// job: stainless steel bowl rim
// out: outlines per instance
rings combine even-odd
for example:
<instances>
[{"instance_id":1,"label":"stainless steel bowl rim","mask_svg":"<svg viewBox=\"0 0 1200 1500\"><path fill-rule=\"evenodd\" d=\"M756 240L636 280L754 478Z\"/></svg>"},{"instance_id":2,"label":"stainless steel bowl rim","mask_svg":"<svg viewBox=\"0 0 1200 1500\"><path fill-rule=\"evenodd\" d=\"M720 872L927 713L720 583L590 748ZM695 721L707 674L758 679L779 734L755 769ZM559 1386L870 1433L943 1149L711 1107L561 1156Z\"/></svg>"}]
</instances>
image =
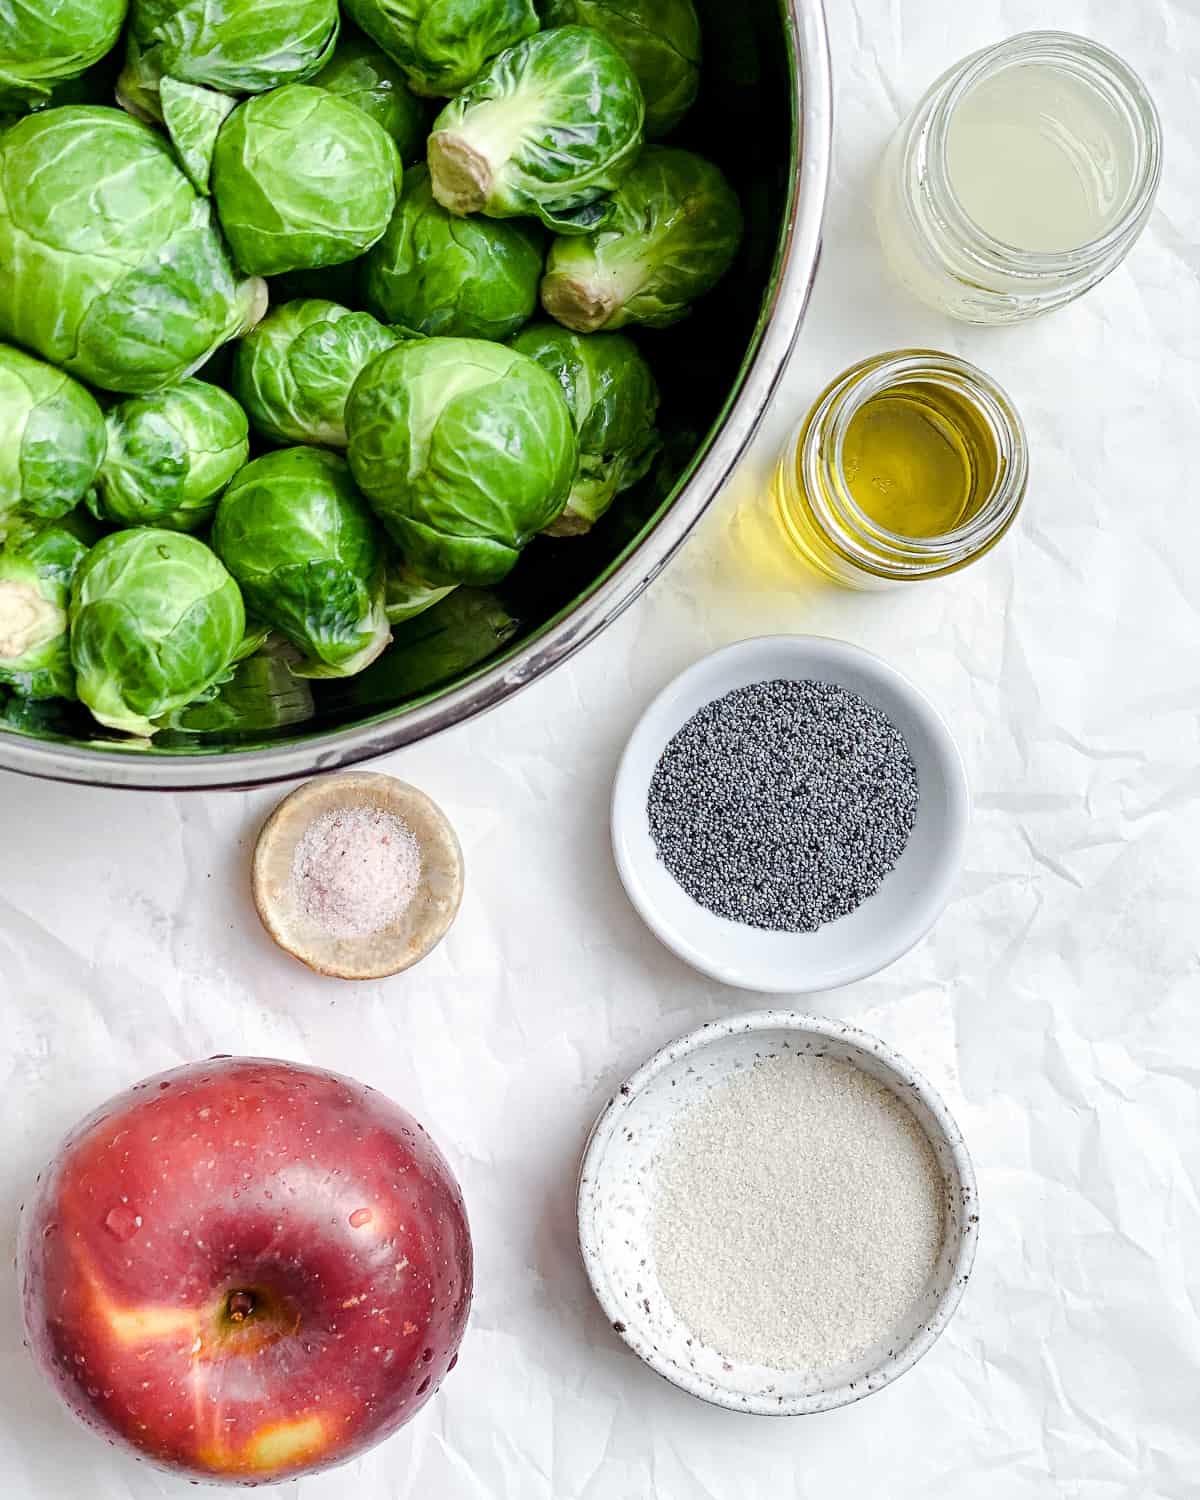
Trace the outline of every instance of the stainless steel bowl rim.
<instances>
[{"instance_id":1,"label":"stainless steel bowl rim","mask_svg":"<svg viewBox=\"0 0 1200 1500\"><path fill-rule=\"evenodd\" d=\"M160 755L58 744L11 732L0 733L0 768L48 779L113 787L167 790L234 788L284 781L347 767L393 751L456 726L498 704L561 663L595 637L641 594L675 555L731 475L751 441L795 345L816 273L832 149L832 84L824 0L780 0L798 64L792 75L793 117L799 124L799 142L792 161L791 203L756 352L731 407L703 459L670 508L628 556L576 606L507 659L428 702L377 722L329 731L294 744L219 753Z\"/></svg>"}]
</instances>

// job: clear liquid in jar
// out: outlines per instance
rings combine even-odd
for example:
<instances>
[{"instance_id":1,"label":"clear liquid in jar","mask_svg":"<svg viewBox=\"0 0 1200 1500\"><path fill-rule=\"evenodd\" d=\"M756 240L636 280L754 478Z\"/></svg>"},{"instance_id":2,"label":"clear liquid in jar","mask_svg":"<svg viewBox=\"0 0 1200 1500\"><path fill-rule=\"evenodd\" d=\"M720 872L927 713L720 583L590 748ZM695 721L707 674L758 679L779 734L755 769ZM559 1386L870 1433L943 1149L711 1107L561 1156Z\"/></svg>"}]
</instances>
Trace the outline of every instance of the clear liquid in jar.
<instances>
[{"instance_id":1,"label":"clear liquid in jar","mask_svg":"<svg viewBox=\"0 0 1200 1500\"><path fill-rule=\"evenodd\" d=\"M1067 67L1046 63L1015 63L979 81L956 103L946 135L946 161L951 184L962 209L983 232L1017 250L1047 253L1070 251L1091 243L1119 223L1133 187L1137 145L1133 127L1120 102Z\"/></svg>"}]
</instances>

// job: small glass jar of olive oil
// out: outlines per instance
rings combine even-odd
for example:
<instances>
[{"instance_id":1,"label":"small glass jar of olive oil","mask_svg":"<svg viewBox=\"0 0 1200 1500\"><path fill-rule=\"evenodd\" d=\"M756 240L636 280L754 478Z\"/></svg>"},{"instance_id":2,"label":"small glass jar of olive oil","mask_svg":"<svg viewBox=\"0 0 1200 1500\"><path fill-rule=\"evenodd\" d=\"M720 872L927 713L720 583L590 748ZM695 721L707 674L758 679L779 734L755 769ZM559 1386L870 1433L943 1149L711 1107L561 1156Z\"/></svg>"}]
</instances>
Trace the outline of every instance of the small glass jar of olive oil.
<instances>
[{"instance_id":1,"label":"small glass jar of olive oil","mask_svg":"<svg viewBox=\"0 0 1200 1500\"><path fill-rule=\"evenodd\" d=\"M1113 53L1087 38L1042 30L1018 35L960 61L936 82L901 126L885 155L878 183L877 220L885 251L896 273L918 297L954 317L981 324L1012 324L1073 301L1116 268L1133 247L1151 212L1161 174L1161 127L1154 105L1138 75Z\"/></svg>"},{"instance_id":2,"label":"small glass jar of olive oil","mask_svg":"<svg viewBox=\"0 0 1200 1500\"><path fill-rule=\"evenodd\" d=\"M828 387L784 450L772 482L774 501L786 533L803 558L824 577L844 586L867 589L949 574L980 558L1004 535L1017 514L1027 486L1027 445L1022 421L1005 392L980 369L953 356L923 349L877 355L848 369Z\"/></svg>"}]
</instances>

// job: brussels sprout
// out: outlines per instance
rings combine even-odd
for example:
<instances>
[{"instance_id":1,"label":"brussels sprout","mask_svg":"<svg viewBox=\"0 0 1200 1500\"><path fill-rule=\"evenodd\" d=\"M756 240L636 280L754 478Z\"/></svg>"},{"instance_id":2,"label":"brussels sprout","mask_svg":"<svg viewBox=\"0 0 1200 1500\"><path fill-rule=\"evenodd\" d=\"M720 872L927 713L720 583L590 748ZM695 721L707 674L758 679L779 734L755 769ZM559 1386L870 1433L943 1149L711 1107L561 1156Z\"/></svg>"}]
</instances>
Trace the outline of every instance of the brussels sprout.
<instances>
[{"instance_id":1,"label":"brussels sprout","mask_svg":"<svg viewBox=\"0 0 1200 1500\"><path fill-rule=\"evenodd\" d=\"M431 585L496 582L507 575L530 537L551 523L563 509L579 456L570 415L558 383L527 356L491 342L460 339L429 339L400 344L371 363L356 382L347 407L350 463L358 484L384 522L414 573Z\"/></svg>"},{"instance_id":2,"label":"brussels sprout","mask_svg":"<svg viewBox=\"0 0 1200 1500\"><path fill-rule=\"evenodd\" d=\"M306 677L353 675L371 663L389 643L390 631L383 607L382 537L374 517L355 487L345 460L322 449L298 447L268 454L244 468L221 500L213 530L213 546L238 582L251 609L292 641L305 654L305 663L292 669Z\"/></svg>"},{"instance_id":3,"label":"brussels sprout","mask_svg":"<svg viewBox=\"0 0 1200 1500\"><path fill-rule=\"evenodd\" d=\"M555 536L585 533L611 505L614 497L644 477L661 445L654 423L660 395L649 367L633 343L622 334L577 335L555 324L539 324L522 331L510 345L533 359L559 382L572 414L579 440L580 464L563 514L546 529Z\"/></svg>"},{"instance_id":4,"label":"brussels sprout","mask_svg":"<svg viewBox=\"0 0 1200 1500\"><path fill-rule=\"evenodd\" d=\"M0 681L32 700L76 697L68 638L68 611L72 580L92 541L84 525L72 517L40 527L32 526L10 537L0 554Z\"/></svg>"},{"instance_id":5,"label":"brussels sprout","mask_svg":"<svg viewBox=\"0 0 1200 1500\"><path fill-rule=\"evenodd\" d=\"M0 110L39 108L50 102L57 83L78 77L116 46L130 0L59 0L55 3L22 3L0 5Z\"/></svg>"},{"instance_id":6,"label":"brussels sprout","mask_svg":"<svg viewBox=\"0 0 1200 1500\"><path fill-rule=\"evenodd\" d=\"M685 316L694 300L712 288L731 266L742 236L742 218L738 200L719 170L702 158L675 148L649 147L613 198L614 214L609 226L584 238L558 237L551 246L540 292L544 309L565 326L581 332L618 329L630 323L662 328Z\"/></svg>"},{"instance_id":7,"label":"brussels sprout","mask_svg":"<svg viewBox=\"0 0 1200 1500\"><path fill-rule=\"evenodd\" d=\"M219 216L237 263L248 273L266 275L339 264L359 256L384 234L395 206L402 170L396 144L379 124L344 98L312 86L296 84L247 100L236 108L218 134L211 178Z\"/></svg>"},{"instance_id":8,"label":"brussels sprout","mask_svg":"<svg viewBox=\"0 0 1200 1500\"><path fill-rule=\"evenodd\" d=\"M538 0L543 25L550 28L575 24L595 27L615 43L630 64L642 88L646 106L646 135L652 139L666 134L675 127L695 101L700 83L701 31L693 0Z\"/></svg>"},{"instance_id":9,"label":"brussels sprout","mask_svg":"<svg viewBox=\"0 0 1200 1500\"><path fill-rule=\"evenodd\" d=\"M11 526L29 516L52 520L67 513L84 498L95 479L106 450L105 420L96 401L85 388L56 368L15 349L0 344L0 540Z\"/></svg>"},{"instance_id":10,"label":"brussels sprout","mask_svg":"<svg viewBox=\"0 0 1200 1500\"><path fill-rule=\"evenodd\" d=\"M224 389L192 378L157 394L129 400L112 409L107 415L108 449L99 473L93 508L99 519L121 526L156 526L177 531L194 531L209 523L221 494L249 456L248 423L244 411Z\"/></svg>"},{"instance_id":11,"label":"brussels sprout","mask_svg":"<svg viewBox=\"0 0 1200 1500\"><path fill-rule=\"evenodd\" d=\"M155 732L156 721L208 693L226 675L245 637L245 612L239 588L211 549L194 537L160 529L140 528L111 534L91 549L75 576L70 611L70 645L78 695L100 723L115 730L148 737Z\"/></svg>"},{"instance_id":12,"label":"brussels sprout","mask_svg":"<svg viewBox=\"0 0 1200 1500\"><path fill-rule=\"evenodd\" d=\"M0 136L0 332L101 388L129 394L141 394L175 382L199 367L218 346L251 326L266 305L264 283L236 279L207 205L177 166L165 141L153 130L115 109L81 106L56 109L24 119Z\"/></svg>"},{"instance_id":13,"label":"brussels sprout","mask_svg":"<svg viewBox=\"0 0 1200 1500\"><path fill-rule=\"evenodd\" d=\"M346 444L345 407L354 380L369 361L397 342L397 336L367 313L353 312L335 303L321 300L298 300L275 308L238 346L233 369L233 389L259 433L280 443L305 443L344 448Z\"/></svg>"},{"instance_id":14,"label":"brussels sprout","mask_svg":"<svg viewBox=\"0 0 1200 1500\"><path fill-rule=\"evenodd\" d=\"M368 303L381 319L425 335L505 339L527 321L535 308L544 255L542 231L532 225L454 216L434 201L428 170L422 166L407 172L397 209L384 236L366 257L365 290Z\"/></svg>"},{"instance_id":15,"label":"brussels sprout","mask_svg":"<svg viewBox=\"0 0 1200 1500\"><path fill-rule=\"evenodd\" d=\"M398 558L392 558L386 567L385 612L390 623L398 624L415 617L439 602L454 591L455 585L434 586L417 577Z\"/></svg>"},{"instance_id":16,"label":"brussels sprout","mask_svg":"<svg viewBox=\"0 0 1200 1500\"><path fill-rule=\"evenodd\" d=\"M161 81L161 103L163 119L180 164L197 190L209 197L212 162L220 129L238 102L233 97L203 87L167 78Z\"/></svg>"},{"instance_id":17,"label":"brussels sprout","mask_svg":"<svg viewBox=\"0 0 1200 1500\"><path fill-rule=\"evenodd\" d=\"M141 110L157 114L155 97L159 80L166 77L235 94L254 94L310 78L328 62L338 38L339 14L336 0L169 0L132 0L127 61L118 90Z\"/></svg>"},{"instance_id":18,"label":"brussels sprout","mask_svg":"<svg viewBox=\"0 0 1200 1500\"><path fill-rule=\"evenodd\" d=\"M413 91L424 96L453 95L478 75L490 58L538 31L539 24L532 0L343 0L346 13L400 66Z\"/></svg>"},{"instance_id":19,"label":"brussels sprout","mask_svg":"<svg viewBox=\"0 0 1200 1500\"><path fill-rule=\"evenodd\" d=\"M532 214L560 233L584 233L606 222L610 210L606 195L616 188L635 163L643 141L644 102L635 75L615 45L598 31L581 27L564 27L541 33L502 54L437 116L428 145L434 197L455 214L480 211L497 219Z\"/></svg>"},{"instance_id":20,"label":"brussels sprout","mask_svg":"<svg viewBox=\"0 0 1200 1500\"><path fill-rule=\"evenodd\" d=\"M363 36L344 31L331 60L310 82L344 98L373 118L394 139L405 166L423 156L426 134L426 106L410 90L399 67L375 45Z\"/></svg>"}]
</instances>

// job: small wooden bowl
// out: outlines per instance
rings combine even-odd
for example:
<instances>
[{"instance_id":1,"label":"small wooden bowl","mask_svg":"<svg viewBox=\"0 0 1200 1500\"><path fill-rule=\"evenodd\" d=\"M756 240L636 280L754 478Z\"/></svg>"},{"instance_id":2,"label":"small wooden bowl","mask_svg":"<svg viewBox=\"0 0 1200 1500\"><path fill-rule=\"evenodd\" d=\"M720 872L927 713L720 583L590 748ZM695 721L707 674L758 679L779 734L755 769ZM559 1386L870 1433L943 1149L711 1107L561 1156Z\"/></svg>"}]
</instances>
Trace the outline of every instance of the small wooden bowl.
<instances>
[{"instance_id":1,"label":"small wooden bowl","mask_svg":"<svg viewBox=\"0 0 1200 1500\"><path fill-rule=\"evenodd\" d=\"M314 779L287 796L274 810L259 835L253 858L252 889L257 910L265 929L279 946L319 974L352 980L379 979L402 972L423 959L445 935L458 913L463 889L463 858L455 832L440 808L422 791L389 775L353 773ZM312 921L299 906L293 882L293 864L297 846L314 820L328 812L363 806L390 812L411 830L421 852L421 877L414 897L393 925L369 936L349 939L333 937Z\"/></svg>"}]
</instances>

